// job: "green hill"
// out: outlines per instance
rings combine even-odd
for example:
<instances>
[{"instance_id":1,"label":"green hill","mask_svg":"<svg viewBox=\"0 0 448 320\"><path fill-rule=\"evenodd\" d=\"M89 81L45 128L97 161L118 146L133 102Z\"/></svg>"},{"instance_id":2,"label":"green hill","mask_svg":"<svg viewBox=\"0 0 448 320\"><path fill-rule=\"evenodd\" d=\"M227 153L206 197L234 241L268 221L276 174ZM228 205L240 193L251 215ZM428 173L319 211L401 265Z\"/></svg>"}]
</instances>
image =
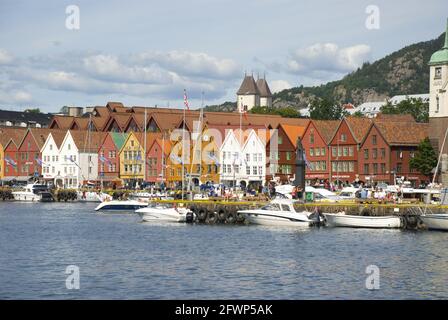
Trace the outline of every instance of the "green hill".
<instances>
[{"instance_id":1,"label":"green hill","mask_svg":"<svg viewBox=\"0 0 448 320\"><path fill-rule=\"evenodd\" d=\"M372 63L366 63L355 71L347 75L340 80L327 83L319 86L309 87L302 86L284 90L273 95L274 107L280 108L290 106L299 109L307 107L311 101L317 97L335 101L339 103L351 103L358 105L364 102L385 100L395 95L406 94L420 94L429 92L429 68L427 64L432 54L443 46L444 34L436 39L409 45ZM211 109L215 111L233 111L237 105L231 102L227 102L222 105L206 107L207 110Z\"/></svg>"}]
</instances>

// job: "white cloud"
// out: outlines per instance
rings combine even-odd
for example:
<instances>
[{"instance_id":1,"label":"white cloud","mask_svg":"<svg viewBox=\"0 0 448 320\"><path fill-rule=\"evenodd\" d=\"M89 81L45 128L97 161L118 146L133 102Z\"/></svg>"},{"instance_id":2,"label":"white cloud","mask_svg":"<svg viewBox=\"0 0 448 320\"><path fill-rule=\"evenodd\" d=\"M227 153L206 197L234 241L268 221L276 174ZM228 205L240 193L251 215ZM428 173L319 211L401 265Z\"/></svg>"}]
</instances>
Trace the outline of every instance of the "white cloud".
<instances>
[{"instance_id":1,"label":"white cloud","mask_svg":"<svg viewBox=\"0 0 448 320\"><path fill-rule=\"evenodd\" d=\"M31 103L33 100L31 94L25 91L21 90L16 90L9 92L5 92L2 90L4 92L0 92L0 103L7 105L22 104Z\"/></svg>"},{"instance_id":2,"label":"white cloud","mask_svg":"<svg viewBox=\"0 0 448 320\"><path fill-rule=\"evenodd\" d=\"M342 74L353 71L369 59L371 50L369 46L363 44L342 48L333 43L318 43L307 47L294 50L290 55L287 65L287 70L292 73L296 74L317 75L336 73Z\"/></svg>"},{"instance_id":3,"label":"white cloud","mask_svg":"<svg viewBox=\"0 0 448 320\"><path fill-rule=\"evenodd\" d=\"M183 52L173 51L166 54L159 53L155 54L144 53L140 54L118 56L109 54L81 52L44 56L32 56L21 59L19 63L0 69L0 74L6 75L6 80L19 86L30 86L41 89L70 92L76 92L91 95L108 95L119 94L136 97L167 99L182 99L183 88L187 89L191 98L200 98L202 90L211 99L221 98L232 85L231 81L238 71L235 63L229 59L219 59L203 53Z\"/></svg>"},{"instance_id":4,"label":"white cloud","mask_svg":"<svg viewBox=\"0 0 448 320\"><path fill-rule=\"evenodd\" d=\"M14 58L10 53L5 50L0 48L0 65L5 64L10 64L14 59Z\"/></svg>"},{"instance_id":5,"label":"white cloud","mask_svg":"<svg viewBox=\"0 0 448 320\"><path fill-rule=\"evenodd\" d=\"M288 89L292 88L292 86L288 81L284 80L274 80L269 82L269 85L272 93L276 93L286 89Z\"/></svg>"}]
</instances>

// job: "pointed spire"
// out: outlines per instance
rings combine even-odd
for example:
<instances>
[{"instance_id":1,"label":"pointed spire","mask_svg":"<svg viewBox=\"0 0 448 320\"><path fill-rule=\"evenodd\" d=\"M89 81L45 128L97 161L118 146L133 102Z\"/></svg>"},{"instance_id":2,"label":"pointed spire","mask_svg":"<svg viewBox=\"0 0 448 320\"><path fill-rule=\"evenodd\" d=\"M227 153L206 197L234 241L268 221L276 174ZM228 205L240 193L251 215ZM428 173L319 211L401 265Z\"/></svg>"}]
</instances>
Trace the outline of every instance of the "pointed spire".
<instances>
[{"instance_id":1,"label":"pointed spire","mask_svg":"<svg viewBox=\"0 0 448 320\"><path fill-rule=\"evenodd\" d=\"M448 17L447 19L447 23L445 35L445 43L443 49L448 49Z\"/></svg>"}]
</instances>

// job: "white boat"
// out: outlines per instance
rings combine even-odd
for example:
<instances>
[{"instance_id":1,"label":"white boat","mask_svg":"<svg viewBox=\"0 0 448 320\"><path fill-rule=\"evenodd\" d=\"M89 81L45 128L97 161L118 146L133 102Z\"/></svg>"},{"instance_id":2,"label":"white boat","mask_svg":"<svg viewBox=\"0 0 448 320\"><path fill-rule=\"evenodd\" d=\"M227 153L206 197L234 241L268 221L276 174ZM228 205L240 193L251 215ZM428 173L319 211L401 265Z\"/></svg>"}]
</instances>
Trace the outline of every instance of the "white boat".
<instances>
[{"instance_id":1,"label":"white boat","mask_svg":"<svg viewBox=\"0 0 448 320\"><path fill-rule=\"evenodd\" d=\"M420 218L426 226L428 229L437 230L448 230L448 214L444 213L446 214L431 214L421 215Z\"/></svg>"},{"instance_id":2,"label":"white boat","mask_svg":"<svg viewBox=\"0 0 448 320\"><path fill-rule=\"evenodd\" d=\"M343 213L332 214L334 213L324 213L325 218L328 226L337 227L343 227L366 228L401 228L401 221L400 217L396 216L365 216L347 215Z\"/></svg>"},{"instance_id":3,"label":"white boat","mask_svg":"<svg viewBox=\"0 0 448 320\"><path fill-rule=\"evenodd\" d=\"M287 226L306 227L310 226L311 223L316 221L308 217L313 213L305 211L297 212L294 207L294 202L289 199L278 199L276 198L266 205L260 208L245 210L239 210L238 213L244 214L249 223L254 224L277 226Z\"/></svg>"},{"instance_id":4,"label":"white boat","mask_svg":"<svg viewBox=\"0 0 448 320\"><path fill-rule=\"evenodd\" d=\"M105 201L99 204L95 209L95 211L130 211L134 212L136 210L147 206L147 203L142 202L134 200L114 200L110 201Z\"/></svg>"},{"instance_id":5,"label":"white boat","mask_svg":"<svg viewBox=\"0 0 448 320\"><path fill-rule=\"evenodd\" d=\"M151 222L157 221L170 222L192 222L195 220L195 216L193 212L187 208L181 207L177 207L171 203L158 203L154 202L145 207L135 211L142 217L142 221Z\"/></svg>"},{"instance_id":6,"label":"white boat","mask_svg":"<svg viewBox=\"0 0 448 320\"><path fill-rule=\"evenodd\" d=\"M92 191L77 191L78 201L85 202L102 202L106 200L112 200L111 196L105 193Z\"/></svg>"},{"instance_id":7,"label":"white boat","mask_svg":"<svg viewBox=\"0 0 448 320\"><path fill-rule=\"evenodd\" d=\"M18 201L35 202L47 202L54 201L54 199L50 192L49 193L47 185L33 184L27 184L23 190L19 191L13 191L12 193L14 200Z\"/></svg>"}]
</instances>

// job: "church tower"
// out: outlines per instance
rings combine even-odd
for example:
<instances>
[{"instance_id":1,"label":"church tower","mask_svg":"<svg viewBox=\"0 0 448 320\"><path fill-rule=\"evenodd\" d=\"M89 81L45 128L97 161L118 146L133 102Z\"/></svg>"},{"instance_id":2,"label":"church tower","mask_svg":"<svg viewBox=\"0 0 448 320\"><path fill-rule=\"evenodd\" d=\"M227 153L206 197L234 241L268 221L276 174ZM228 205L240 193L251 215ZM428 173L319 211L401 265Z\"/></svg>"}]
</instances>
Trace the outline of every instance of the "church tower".
<instances>
[{"instance_id":1,"label":"church tower","mask_svg":"<svg viewBox=\"0 0 448 320\"><path fill-rule=\"evenodd\" d=\"M254 107L260 105L260 93L258 89L257 85L254 79L253 75L245 75L244 79L237 93L237 106L238 112L243 112L248 111Z\"/></svg>"},{"instance_id":2,"label":"church tower","mask_svg":"<svg viewBox=\"0 0 448 320\"><path fill-rule=\"evenodd\" d=\"M448 127L448 19L447 22L447 28L445 34L445 40L442 49L434 53L429 61L430 71L430 91L429 114L429 137L433 145L437 146L437 152L440 152L445 134L446 130ZM447 140L442 152L442 179L445 186L448 186L448 142Z\"/></svg>"}]
</instances>

